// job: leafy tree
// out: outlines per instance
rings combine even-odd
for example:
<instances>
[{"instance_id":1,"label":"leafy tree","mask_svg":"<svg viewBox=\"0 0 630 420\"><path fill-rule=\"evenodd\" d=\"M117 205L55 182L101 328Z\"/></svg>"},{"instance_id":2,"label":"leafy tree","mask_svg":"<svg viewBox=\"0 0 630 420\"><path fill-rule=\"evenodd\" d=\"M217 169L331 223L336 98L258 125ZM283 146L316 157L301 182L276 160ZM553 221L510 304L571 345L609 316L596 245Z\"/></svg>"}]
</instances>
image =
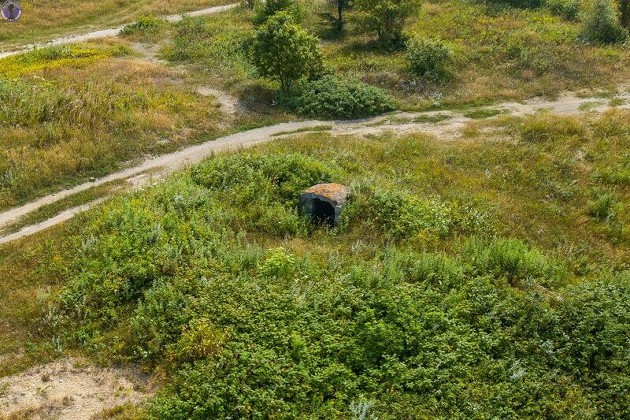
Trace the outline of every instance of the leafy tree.
<instances>
[{"instance_id":1,"label":"leafy tree","mask_svg":"<svg viewBox=\"0 0 630 420\"><path fill-rule=\"evenodd\" d=\"M296 21L301 21L303 13L299 6L295 0L265 0L267 1L255 3L257 11L254 20L255 24L263 24L272 16L282 11L290 13Z\"/></svg>"},{"instance_id":2,"label":"leafy tree","mask_svg":"<svg viewBox=\"0 0 630 420\"><path fill-rule=\"evenodd\" d=\"M625 41L628 36L627 30L621 25L618 12L614 3L610 0L595 0L586 10L583 14L582 19L583 28L582 35L586 41L600 43L611 44Z\"/></svg>"},{"instance_id":3,"label":"leafy tree","mask_svg":"<svg viewBox=\"0 0 630 420\"><path fill-rule=\"evenodd\" d=\"M322 67L322 58L317 39L300 26L296 24L289 13L282 11L273 16L257 31L252 46L252 59L253 63L263 77L267 77L280 81L281 89L285 94L289 93L294 82L302 78L316 74Z\"/></svg>"},{"instance_id":4,"label":"leafy tree","mask_svg":"<svg viewBox=\"0 0 630 420\"><path fill-rule=\"evenodd\" d=\"M339 32L343 32L345 22L344 17L344 12L351 6L352 0L329 0L331 4L335 6L337 10L337 18L335 22L336 28Z\"/></svg>"},{"instance_id":5,"label":"leafy tree","mask_svg":"<svg viewBox=\"0 0 630 420\"><path fill-rule=\"evenodd\" d=\"M630 28L630 0L619 0L619 7L621 15L621 23L624 27L629 28Z\"/></svg>"},{"instance_id":6,"label":"leafy tree","mask_svg":"<svg viewBox=\"0 0 630 420\"><path fill-rule=\"evenodd\" d=\"M362 25L365 30L375 32L378 36L380 41L387 45L398 45L403 39L402 33L406 22L409 17L418 12L421 6L421 0L355 0L355 6L361 16Z\"/></svg>"}]
</instances>

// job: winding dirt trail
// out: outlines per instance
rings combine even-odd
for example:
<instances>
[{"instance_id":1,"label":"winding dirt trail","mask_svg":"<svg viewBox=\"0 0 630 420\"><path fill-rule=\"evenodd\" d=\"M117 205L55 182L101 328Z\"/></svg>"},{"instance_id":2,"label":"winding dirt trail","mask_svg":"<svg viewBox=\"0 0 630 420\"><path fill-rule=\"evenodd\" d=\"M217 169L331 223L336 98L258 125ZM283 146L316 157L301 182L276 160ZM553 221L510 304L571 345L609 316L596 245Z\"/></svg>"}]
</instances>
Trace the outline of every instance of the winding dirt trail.
<instances>
[{"instance_id":1,"label":"winding dirt trail","mask_svg":"<svg viewBox=\"0 0 630 420\"><path fill-rule=\"evenodd\" d=\"M125 26L121 26L114 28L99 30L86 33L57 38L45 43L35 44L30 44L16 50L0 52L0 59L28 52L36 48L40 48L89 41L104 38L118 36ZM214 14L235 8L239 4L228 4L230 5L217 6L203 9L196 11L181 14L165 16L164 19L170 22L177 22L181 21L184 15L189 16L202 16Z\"/></svg>"},{"instance_id":2,"label":"winding dirt trail","mask_svg":"<svg viewBox=\"0 0 630 420\"><path fill-rule=\"evenodd\" d=\"M242 132L183 149L179 151L149 159L139 165L116 172L95 181L78 185L73 188L43 197L22 206L0 213L0 229L16 222L22 217L44 206L93 187L114 181L126 180L132 189L154 182L174 172L207 159L217 153L235 151L251 147L277 139L285 138L310 130L327 131L337 135L375 135L391 132L399 135L413 133L426 133L445 141L458 139L467 125L474 120L460 112L450 111L436 111L420 113L410 113L400 112L357 121L336 121L332 122L313 120L283 123ZM505 103L477 109L489 109L502 111L502 115L522 116L543 111L559 115L570 115L591 112L600 113L613 108L609 103L613 98L618 105L615 109L630 109L630 92L626 92L611 98L582 98L569 94L563 95L555 101L536 99L520 103ZM0 238L0 244L10 242L41 231L71 218L76 214L89 208L90 204L67 210L52 218L36 225L27 227L13 234Z\"/></svg>"}]
</instances>

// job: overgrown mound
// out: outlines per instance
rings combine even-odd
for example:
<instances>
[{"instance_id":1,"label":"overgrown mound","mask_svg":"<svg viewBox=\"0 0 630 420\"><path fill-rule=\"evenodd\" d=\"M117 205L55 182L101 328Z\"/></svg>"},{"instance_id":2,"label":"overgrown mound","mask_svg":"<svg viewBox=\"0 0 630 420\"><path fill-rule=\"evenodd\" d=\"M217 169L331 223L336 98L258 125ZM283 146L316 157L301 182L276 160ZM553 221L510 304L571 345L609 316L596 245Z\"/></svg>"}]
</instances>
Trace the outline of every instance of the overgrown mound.
<instances>
[{"instance_id":1,"label":"overgrown mound","mask_svg":"<svg viewBox=\"0 0 630 420\"><path fill-rule=\"evenodd\" d=\"M344 223L334 231L317 230L297 212L297 196L302 189L321 181L351 181L354 177L337 166L337 157L323 162L298 154L248 154L216 158L148 191L123 197L90 214L83 223L80 250L68 275L70 280L47 317L68 343L78 343L101 354L161 369L171 379L150 403L149 414L154 418L297 417L335 418L367 415L381 418L446 417L552 417L628 415L629 356L626 350L630 320L630 278L627 274L569 287L570 278L562 263L519 240L493 238L484 213L437 196L421 197L374 182L353 181L353 199L344 215ZM450 237L452 253L422 251L420 247Z\"/></svg>"}]
</instances>

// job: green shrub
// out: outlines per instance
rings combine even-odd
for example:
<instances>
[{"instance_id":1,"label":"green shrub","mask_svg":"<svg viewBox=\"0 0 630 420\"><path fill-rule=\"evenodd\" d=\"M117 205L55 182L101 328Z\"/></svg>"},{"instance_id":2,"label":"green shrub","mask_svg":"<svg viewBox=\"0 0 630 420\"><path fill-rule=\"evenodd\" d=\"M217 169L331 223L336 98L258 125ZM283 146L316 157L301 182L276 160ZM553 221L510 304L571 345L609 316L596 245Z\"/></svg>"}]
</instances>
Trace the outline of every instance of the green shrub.
<instances>
[{"instance_id":1,"label":"green shrub","mask_svg":"<svg viewBox=\"0 0 630 420\"><path fill-rule=\"evenodd\" d=\"M554 14L560 16L568 20L573 21L577 20L580 10L580 0L545 0L545 6Z\"/></svg>"},{"instance_id":2,"label":"green shrub","mask_svg":"<svg viewBox=\"0 0 630 420\"><path fill-rule=\"evenodd\" d=\"M359 188L348 208L342 214L342 226L349 226L355 224L360 224L361 228L384 233L386 238L396 240L414 240L420 243L429 243L457 232L466 233L472 233L487 230L487 215L469 206L460 206L455 203L445 202L438 197L428 198L421 198L400 191L382 190L375 191L368 187L363 191Z\"/></svg>"},{"instance_id":3,"label":"green shrub","mask_svg":"<svg viewBox=\"0 0 630 420\"><path fill-rule=\"evenodd\" d=\"M155 16L141 16L134 22L124 27L122 31L121 30L121 35L126 36L140 36L155 35L163 28L169 23L165 20Z\"/></svg>"},{"instance_id":4,"label":"green shrub","mask_svg":"<svg viewBox=\"0 0 630 420\"><path fill-rule=\"evenodd\" d=\"M524 141L531 142L549 142L560 138L565 139L571 136L579 136L583 135L585 131L585 127L582 121L574 117L558 117L547 115L535 115L526 118L522 125L519 127L521 136Z\"/></svg>"},{"instance_id":5,"label":"green shrub","mask_svg":"<svg viewBox=\"0 0 630 420\"><path fill-rule=\"evenodd\" d=\"M620 204L615 194L610 192L599 195L595 201L589 203L588 214L592 217L599 221L604 221L614 217L616 215L618 207L620 207Z\"/></svg>"},{"instance_id":6,"label":"green shrub","mask_svg":"<svg viewBox=\"0 0 630 420\"><path fill-rule=\"evenodd\" d=\"M502 5L519 8L537 8L541 6L544 0L489 0L489 4Z\"/></svg>"},{"instance_id":7,"label":"green shrub","mask_svg":"<svg viewBox=\"0 0 630 420\"><path fill-rule=\"evenodd\" d=\"M285 12L291 15L295 22L301 22L303 19L304 13L300 6L296 0L266 0L255 3L255 13L254 22L259 25L263 24L271 17L280 12Z\"/></svg>"},{"instance_id":8,"label":"green shrub","mask_svg":"<svg viewBox=\"0 0 630 420\"><path fill-rule=\"evenodd\" d=\"M278 156L234 155L210 160L207 164L196 167L191 171L192 180L197 184L212 190L220 191L228 197L236 198L239 203L258 198L264 198L268 201L275 200L293 205L298 204L300 192L313 185L324 182L331 182L334 173L331 169L314 159L297 154L283 154Z\"/></svg>"},{"instance_id":9,"label":"green shrub","mask_svg":"<svg viewBox=\"0 0 630 420\"><path fill-rule=\"evenodd\" d=\"M270 78L279 81L283 93L288 94L295 82L303 78L320 73L323 66L322 57L317 38L295 23L293 16L287 12L283 11L277 13L268 19L257 31L251 46L251 59L261 76Z\"/></svg>"},{"instance_id":10,"label":"green shrub","mask_svg":"<svg viewBox=\"0 0 630 420\"><path fill-rule=\"evenodd\" d=\"M357 81L353 81L332 76L325 76L318 80L306 82L300 86L296 95L288 100L288 105L299 113L313 117L337 119L360 118L384 113L394 109L393 103L390 97L380 89Z\"/></svg>"},{"instance_id":11,"label":"green shrub","mask_svg":"<svg viewBox=\"0 0 630 420\"><path fill-rule=\"evenodd\" d=\"M594 0L588 6L581 17L582 25L582 31L581 35L584 40L588 42L595 43L611 44L625 41L628 37L628 31L621 25L618 12L615 4L610 0Z\"/></svg>"},{"instance_id":12,"label":"green shrub","mask_svg":"<svg viewBox=\"0 0 630 420\"><path fill-rule=\"evenodd\" d=\"M411 39L407 43L407 59L408 65L412 73L420 77L426 78L430 80L441 81L449 78L451 75L449 68L453 58L453 51L441 41L416 37Z\"/></svg>"},{"instance_id":13,"label":"green shrub","mask_svg":"<svg viewBox=\"0 0 630 420\"><path fill-rule=\"evenodd\" d=\"M380 42L388 48L396 48L404 43L403 30L408 19L416 14L420 9L422 4L421 0L354 0L354 8L358 13L357 17L361 26L365 31L377 33Z\"/></svg>"},{"instance_id":14,"label":"green shrub","mask_svg":"<svg viewBox=\"0 0 630 420\"><path fill-rule=\"evenodd\" d=\"M557 286L564 274L562 270L535 248L531 248L522 241L515 239L499 239L490 241L474 238L466 244L465 254L469 256L478 274L485 275L491 275L498 279L505 278L510 285L535 280L546 286Z\"/></svg>"}]
</instances>

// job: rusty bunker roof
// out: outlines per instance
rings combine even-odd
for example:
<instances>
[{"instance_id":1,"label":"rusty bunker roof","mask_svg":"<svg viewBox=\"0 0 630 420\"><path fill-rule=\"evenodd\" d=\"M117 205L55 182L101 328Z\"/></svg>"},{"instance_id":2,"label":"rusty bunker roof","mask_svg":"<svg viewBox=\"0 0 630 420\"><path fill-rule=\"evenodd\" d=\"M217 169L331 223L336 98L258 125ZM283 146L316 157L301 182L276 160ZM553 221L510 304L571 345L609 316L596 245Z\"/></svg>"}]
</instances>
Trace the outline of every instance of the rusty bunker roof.
<instances>
[{"instance_id":1,"label":"rusty bunker roof","mask_svg":"<svg viewBox=\"0 0 630 420\"><path fill-rule=\"evenodd\" d=\"M346 201L347 197L349 193L349 188L343 185L335 183L322 183L311 187L305 190L303 194L311 194L327 198L330 200L340 204Z\"/></svg>"}]
</instances>

